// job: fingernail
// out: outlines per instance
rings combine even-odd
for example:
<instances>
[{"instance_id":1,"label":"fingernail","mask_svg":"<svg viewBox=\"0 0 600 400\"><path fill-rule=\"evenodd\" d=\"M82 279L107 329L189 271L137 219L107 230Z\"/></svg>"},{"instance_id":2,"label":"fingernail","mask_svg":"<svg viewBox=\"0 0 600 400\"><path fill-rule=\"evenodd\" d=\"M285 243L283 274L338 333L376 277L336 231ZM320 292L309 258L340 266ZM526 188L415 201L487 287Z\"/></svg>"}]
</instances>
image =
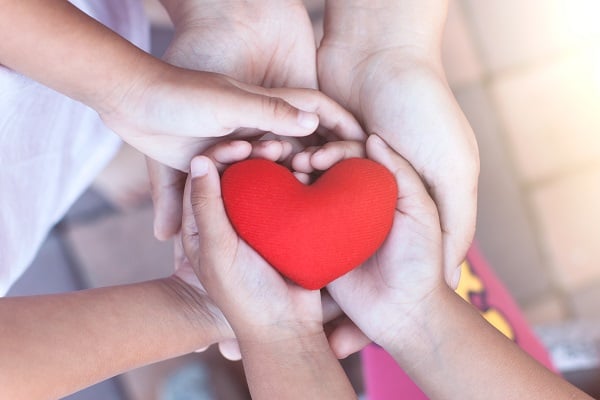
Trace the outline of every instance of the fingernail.
<instances>
[{"instance_id":1,"label":"fingernail","mask_svg":"<svg viewBox=\"0 0 600 400\"><path fill-rule=\"evenodd\" d=\"M375 146L377 146L383 148L387 147L387 146L383 140L377 135L376 134L372 134L371 137L371 141L373 141Z\"/></svg>"},{"instance_id":2,"label":"fingernail","mask_svg":"<svg viewBox=\"0 0 600 400\"><path fill-rule=\"evenodd\" d=\"M458 286L461 276L462 269L460 265L459 267L457 267L453 275L451 284L453 289L456 289Z\"/></svg>"},{"instance_id":3,"label":"fingernail","mask_svg":"<svg viewBox=\"0 0 600 400\"><path fill-rule=\"evenodd\" d=\"M203 157L197 157L193 159L191 163L190 170L192 177L196 178L197 177L201 177L207 174L208 170L208 165L207 160Z\"/></svg>"},{"instance_id":4,"label":"fingernail","mask_svg":"<svg viewBox=\"0 0 600 400\"><path fill-rule=\"evenodd\" d=\"M306 129L316 129L319 123L319 119L317 115L316 114L303 111L299 111L297 120L299 125L300 126Z\"/></svg>"},{"instance_id":5,"label":"fingernail","mask_svg":"<svg viewBox=\"0 0 600 400\"><path fill-rule=\"evenodd\" d=\"M326 154L326 150L324 149L320 149L313 153L312 157L316 157L318 158L323 156L323 154Z\"/></svg>"}]
</instances>

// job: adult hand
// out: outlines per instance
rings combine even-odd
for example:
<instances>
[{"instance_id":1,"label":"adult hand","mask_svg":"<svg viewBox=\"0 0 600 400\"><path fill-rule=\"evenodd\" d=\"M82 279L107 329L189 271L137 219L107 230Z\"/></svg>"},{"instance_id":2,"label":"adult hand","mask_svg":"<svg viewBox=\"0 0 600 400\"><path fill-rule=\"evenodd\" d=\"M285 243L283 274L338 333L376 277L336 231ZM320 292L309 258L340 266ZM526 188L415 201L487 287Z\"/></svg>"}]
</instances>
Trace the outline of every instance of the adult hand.
<instances>
[{"instance_id":1,"label":"adult hand","mask_svg":"<svg viewBox=\"0 0 600 400\"><path fill-rule=\"evenodd\" d=\"M222 73L245 83L274 88L286 87L317 88L315 41L311 24L302 0L263 0L251 3L238 0L221 1L209 0L162 0L175 25L175 36L165 54L165 60L171 64L191 69ZM181 197L185 175L175 170L150 161L149 166L155 209L155 233L158 238L165 239L178 232L181 220ZM335 123L328 125L335 133L344 138L360 138L364 135L357 125L350 122L349 114L337 114Z\"/></svg>"},{"instance_id":2,"label":"adult hand","mask_svg":"<svg viewBox=\"0 0 600 400\"><path fill-rule=\"evenodd\" d=\"M479 171L478 151L473 133L447 84L441 64L439 48L445 15L445 2L436 0L379 0L376 7L362 0L343 1L339 0L327 0L324 38L318 51L318 73L320 89L355 114L368 133L377 133L396 151L407 160L425 181L439 209L443 233L445 276L447 282L453 286L458 283L459 268L473 237L475 225L477 180Z\"/></svg>"}]
</instances>

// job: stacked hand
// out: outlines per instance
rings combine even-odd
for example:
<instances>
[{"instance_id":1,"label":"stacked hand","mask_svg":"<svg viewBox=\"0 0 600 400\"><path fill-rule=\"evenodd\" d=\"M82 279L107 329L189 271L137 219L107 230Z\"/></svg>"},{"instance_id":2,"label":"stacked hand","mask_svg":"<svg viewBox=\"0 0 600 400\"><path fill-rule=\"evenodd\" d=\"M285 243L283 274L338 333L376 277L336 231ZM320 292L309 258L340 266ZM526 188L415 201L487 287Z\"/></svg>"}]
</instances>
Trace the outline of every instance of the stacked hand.
<instances>
[{"instance_id":1,"label":"stacked hand","mask_svg":"<svg viewBox=\"0 0 600 400\"><path fill-rule=\"evenodd\" d=\"M316 61L316 50L312 27L302 0L271 1L267 0L257 2L196 0L180 1L177 7L169 7L170 1L163 0L169 11L176 27L174 39L165 53L165 60L174 65L190 69L224 74L247 84L258 85L271 88L317 88ZM166 239L178 232L181 220L182 190L186 175L149 159L149 170L152 184L155 209L155 235L161 239ZM322 126L340 138L351 139L365 139L362 130L349 113L312 91L295 91L294 98L285 98L300 108L318 112ZM288 93L289 89L271 90L281 96ZM293 136L294 131L278 132L271 129L263 130ZM168 164L180 170L187 170L187 166ZM238 114L240 108L233 107L232 112ZM190 161L187 156L179 160ZM194 155L200 153L196 147ZM208 143L215 144L214 138ZM260 133L254 130L253 135Z\"/></svg>"},{"instance_id":2,"label":"stacked hand","mask_svg":"<svg viewBox=\"0 0 600 400\"><path fill-rule=\"evenodd\" d=\"M353 113L362 124L368 134L375 133L382 137L394 150L408 161L424 180L433 196L440 213L444 243L445 276L447 283L457 285L459 268L473 237L475 225L477 181L479 169L478 151L473 132L449 89L440 60L440 43L445 11L440 5L434 6L431 1L422 1L422 7L428 7L431 20L418 19L409 8L413 2L393 1L378 1L379 8L359 0L348 1L329 0L326 12L325 34L318 51L318 73L320 89ZM420 22L429 27L413 27Z\"/></svg>"},{"instance_id":3,"label":"stacked hand","mask_svg":"<svg viewBox=\"0 0 600 400\"><path fill-rule=\"evenodd\" d=\"M328 1L324 39L317 53L308 17L300 1L262 1L249 6L247 2L229 1L190 0L178 2L180 6L169 10L176 27L175 37L165 56L167 62L186 68L223 73L244 83L234 82L239 87L250 84L273 88L282 87L316 87L317 75L321 90L352 112L369 133L378 133L391 147L376 153L377 139L372 139L368 156L389 167L412 172L407 179L413 179L413 168L424 181L436 202L440 214L443 236L445 282L456 285L456 271L470 243L474 227L478 165L477 151L472 132L448 88L434 45L427 47L420 42L409 46L394 31L399 24L392 19L399 14L393 7L401 2L382 1L385 6L374 10L358 6L334 7L337 1ZM356 140L327 146L325 150L309 158L306 152L298 155L293 164L300 179L308 181L310 172L332 166L331 160L348 155L365 155L360 144L366 137L351 116L312 92L283 89L258 89L272 92L305 110L318 111L322 127L327 128L338 138ZM160 239L170 237L180 229L182 196L186 175L176 170L149 161L156 213L155 232ZM365 281L373 271L382 272L381 266L371 259L367 265L332 285L330 289L340 304L356 323L360 306L342 295L358 282L358 275ZM379 254L398 261L415 258L414 247L396 245L394 252L381 250ZM407 272L405 278L428 281L421 287L431 288L438 274L433 272L424 278L421 269L415 276ZM243 129L236 135L255 136L262 133L263 129ZM395 240L420 226L404 227L405 232L389 235ZM339 329L340 336L357 335L354 327L349 330ZM379 336L367 329L366 334L371 338ZM370 35L356 35L368 28ZM353 340L349 348L355 348L358 340ZM339 355L351 352L338 349ZM412 271L410 264L405 271Z\"/></svg>"},{"instance_id":4,"label":"stacked hand","mask_svg":"<svg viewBox=\"0 0 600 400\"><path fill-rule=\"evenodd\" d=\"M379 250L361 266L330 283L327 288L334 299L350 319L351 323L346 323L339 328L346 337L353 337L355 341L360 338L361 332L376 343L387 344L392 338L397 339L401 333L407 335L414 330L415 320L422 318L418 310L428 296L449 288L444 284L442 266L442 240L438 214L435 205L419 176L407 161L401 157L378 136L372 134L366 144L351 141L331 142L322 147L310 148L294 157L293 164L295 169L301 172L305 180L313 173L328 169L341 160L354 157L367 157L383 165L394 174L399 190L392 230ZM351 353L353 349L345 348L348 344L334 336L330 338L331 344L338 355L345 356Z\"/></svg>"}]
</instances>

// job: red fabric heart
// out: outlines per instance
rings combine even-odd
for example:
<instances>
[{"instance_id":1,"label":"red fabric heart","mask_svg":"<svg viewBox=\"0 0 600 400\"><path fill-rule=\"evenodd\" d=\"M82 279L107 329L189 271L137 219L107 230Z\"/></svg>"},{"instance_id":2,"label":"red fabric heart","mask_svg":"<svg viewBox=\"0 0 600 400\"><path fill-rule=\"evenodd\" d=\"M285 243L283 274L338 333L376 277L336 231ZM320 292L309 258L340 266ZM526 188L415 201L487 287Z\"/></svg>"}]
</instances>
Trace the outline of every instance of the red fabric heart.
<instances>
[{"instance_id":1,"label":"red fabric heart","mask_svg":"<svg viewBox=\"0 0 600 400\"><path fill-rule=\"evenodd\" d=\"M394 177L384 166L367 159L352 158L338 163L328 170L313 185L305 185L299 182L287 168L270 161L259 159L246 160L232 165L222 175L222 193L227 214L233 226L241 237L283 275L306 289L319 289L366 261L384 241L392 225L398 190Z\"/></svg>"}]
</instances>

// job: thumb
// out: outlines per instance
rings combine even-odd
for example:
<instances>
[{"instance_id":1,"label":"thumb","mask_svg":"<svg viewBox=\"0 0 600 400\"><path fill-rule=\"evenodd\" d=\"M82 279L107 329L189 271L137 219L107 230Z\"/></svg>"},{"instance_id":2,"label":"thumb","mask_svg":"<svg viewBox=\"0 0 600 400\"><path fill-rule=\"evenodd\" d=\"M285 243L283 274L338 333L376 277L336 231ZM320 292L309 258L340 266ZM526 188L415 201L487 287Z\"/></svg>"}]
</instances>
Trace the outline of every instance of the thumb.
<instances>
[{"instance_id":1,"label":"thumb","mask_svg":"<svg viewBox=\"0 0 600 400\"><path fill-rule=\"evenodd\" d=\"M208 157L198 156L192 160L190 168L191 176L189 202L184 202L184 225L189 226L185 221L192 215L197 229L197 239L199 243L198 249L203 260L214 266L221 261L230 244L234 249L237 237L227 217L222 200L219 174L215 166Z\"/></svg>"},{"instance_id":2,"label":"thumb","mask_svg":"<svg viewBox=\"0 0 600 400\"><path fill-rule=\"evenodd\" d=\"M230 126L237 128L239 127L257 129L262 131L271 132L283 136L306 136L315 132L319 125L319 116L313 112L304 111L292 105L281 98L273 96L265 89L259 88L253 88L254 90L243 91L245 88L241 88L241 92L234 103L237 105L227 108L225 118Z\"/></svg>"}]
</instances>

